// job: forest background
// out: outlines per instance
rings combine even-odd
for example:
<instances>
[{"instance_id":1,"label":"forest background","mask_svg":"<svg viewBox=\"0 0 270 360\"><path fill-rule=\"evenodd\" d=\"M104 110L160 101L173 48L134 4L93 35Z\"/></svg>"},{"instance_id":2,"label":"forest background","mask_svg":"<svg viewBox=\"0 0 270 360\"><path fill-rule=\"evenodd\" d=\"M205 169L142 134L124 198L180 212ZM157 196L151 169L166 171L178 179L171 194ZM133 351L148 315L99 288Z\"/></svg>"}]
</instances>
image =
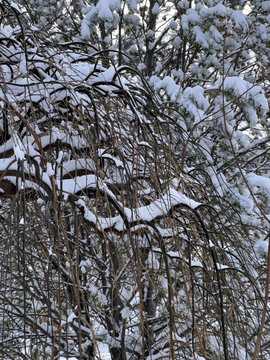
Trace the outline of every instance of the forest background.
<instances>
[{"instance_id":1,"label":"forest background","mask_svg":"<svg viewBox=\"0 0 270 360\"><path fill-rule=\"evenodd\" d=\"M0 0L0 183L1 199L0 222L1 273L0 288L0 356L4 359L103 359L100 348L106 344L111 360L204 359L270 359L270 317L268 301L270 276L269 232L270 216L270 124L269 119L270 1L237 1L201 0L192 1L90 0Z\"/></svg>"}]
</instances>

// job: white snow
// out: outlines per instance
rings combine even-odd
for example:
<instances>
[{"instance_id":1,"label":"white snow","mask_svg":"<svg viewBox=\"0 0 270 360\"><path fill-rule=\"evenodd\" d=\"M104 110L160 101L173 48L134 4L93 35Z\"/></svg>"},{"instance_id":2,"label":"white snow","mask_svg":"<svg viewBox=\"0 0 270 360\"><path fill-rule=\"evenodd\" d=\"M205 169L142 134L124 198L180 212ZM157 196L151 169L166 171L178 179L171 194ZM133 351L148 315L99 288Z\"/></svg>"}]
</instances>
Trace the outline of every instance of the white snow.
<instances>
[{"instance_id":1,"label":"white snow","mask_svg":"<svg viewBox=\"0 0 270 360\"><path fill-rule=\"evenodd\" d=\"M62 182L62 188L64 193L66 198L69 194L74 194L87 188L90 188L95 189L99 181L95 175L89 174L90 175L78 176L74 179L64 179Z\"/></svg>"},{"instance_id":2,"label":"white snow","mask_svg":"<svg viewBox=\"0 0 270 360\"><path fill-rule=\"evenodd\" d=\"M173 188L169 188L168 192L159 199L146 206L140 207L136 209L132 210L125 208L125 213L128 219L132 221L137 220L151 221L157 217L165 215L169 212L172 207L179 205L186 205L191 208L194 209L201 205L201 204L187 197Z\"/></svg>"},{"instance_id":3,"label":"white snow","mask_svg":"<svg viewBox=\"0 0 270 360\"><path fill-rule=\"evenodd\" d=\"M267 1L263 1L261 2L261 6L263 11L270 11L270 1L269 0Z\"/></svg>"},{"instance_id":4,"label":"white snow","mask_svg":"<svg viewBox=\"0 0 270 360\"><path fill-rule=\"evenodd\" d=\"M162 80L158 77L154 75L154 76L151 77L149 82L151 86L156 90L154 91L159 91L160 89L164 89L168 95L170 97L171 101L175 101L180 92L181 89L179 85L176 84L174 80L170 77L169 76L165 76L163 80Z\"/></svg>"},{"instance_id":5,"label":"white snow","mask_svg":"<svg viewBox=\"0 0 270 360\"><path fill-rule=\"evenodd\" d=\"M24 147L22 143L22 142L19 137L16 133L17 132L12 132L12 143L15 156L17 161L23 161L25 158L25 152Z\"/></svg>"},{"instance_id":6,"label":"white snow","mask_svg":"<svg viewBox=\"0 0 270 360\"><path fill-rule=\"evenodd\" d=\"M154 15L158 15L160 11L158 3L155 3L152 9L152 14Z\"/></svg>"},{"instance_id":7,"label":"white snow","mask_svg":"<svg viewBox=\"0 0 270 360\"><path fill-rule=\"evenodd\" d=\"M195 9L190 8L186 11L187 19L188 17L188 22L193 25L194 25L200 22L200 17Z\"/></svg>"},{"instance_id":8,"label":"white snow","mask_svg":"<svg viewBox=\"0 0 270 360\"><path fill-rule=\"evenodd\" d=\"M270 197L270 177L268 177L257 175L254 173L250 173L246 175L247 180L251 186L257 186L261 187L267 191Z\"/></svg>"},{"instance_id":9,"label":"white snow","mask_svg":"<svg viewBox=\"0 0 270 360\"><path fill-rule=\"evenodd\" d=\"M254 251L257 255L258 254L262 253L267 254L268 252L269 243L268 240L261 239L257 241L254 247Z\"/></svg>"},{"instance_id":10,"label":"white snow","mask_svg":"<svg viewBox=\"0 0 270 360\"><path fill-rule=\"evenodd\" d=\"M261 87L256 85L256 86L247 81L240 78L236 76L229 77L229 76L224 79L224 91L233 91L236 96L241 97L246 100L252 101L257 108L264 114L268 109L268 103L266 98ZM222 83L222 78L218 79L212 88L211 86L210 89L216 89L220 88Z\"/></svg>"},{"instance_id":11,"label":"white snow","mask_svg":"<svg viewBox=\"0 0 270 360\"><path fill-rule=\"evenodd\" d=\"M209 47L209 45L206 38L201 29L199 26L195 26L194 29L195 38L197 43L202 46L202 48L208 49Z\"/></svg>"},{"instance_id":12,"label":"white snow","mask_svg":"<svg viewBox=\"0 0 270 360\"><path fill-rule=\"evenodd\" d=\"M113 19L113 15L109 7L109 6L106 5L108 4L104 4L100 6L100 9L98 13L98 16L101 20L106 21L112 21Z\"/></svg>"},{"instance_id":13,"label":"white snow","mask_svg":"<svg viewBox=\"0 0 270 360\"><path fill-rule=\"evenodd\" d=\"M218 4L212 7L205 7L200 4L199 4L198 8L200 8L200 15L203 17L209 17L218 16L222 17L226 16L227 9L226 8L220 1Z\"/></svg>"},{"instance_id":14,"label":"white snow","mask_svg":"<svg viewBox=\"0 0 270 360\"><path fill-rule=\"evenodd\" d=\"M229 267L225 265L218 263L216 263L217 269L220 270L224 270L229 269Z\"/></svg>"},{"instance_id":15,"label":"white snow","mask_svg":"<svg viewBox=\"0 0 270 360\"><path fill-rule=\"evenodd\" d=\"M234 12L233 10L230 16L230 17L233 22L235 27L238 29L243 30L241 31L246 31L248 27L247 21L247 17L242 11L236 10Z\"/></svg>"}]
</instances>

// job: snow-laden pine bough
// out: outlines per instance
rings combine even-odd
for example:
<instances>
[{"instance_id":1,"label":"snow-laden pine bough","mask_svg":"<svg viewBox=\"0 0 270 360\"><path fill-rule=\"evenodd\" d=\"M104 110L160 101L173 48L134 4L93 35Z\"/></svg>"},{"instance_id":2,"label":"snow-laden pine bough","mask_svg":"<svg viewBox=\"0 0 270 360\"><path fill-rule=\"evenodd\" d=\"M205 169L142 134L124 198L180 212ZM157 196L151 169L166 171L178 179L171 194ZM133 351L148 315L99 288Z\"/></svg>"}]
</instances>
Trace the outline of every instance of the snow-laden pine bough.
<instances>
[{"instance_id":1,"label":"snow-laden pine bough","mask_svg":"<svg viewBox=\"0 0 270 360\"><path fill-rule=\"evenodd\" d=\"M97 52L94 46L74 42L57 44L27 24L27 20L12 2L4 1L1 10L7 19L0 27L1 111L0 136L0 161L1 221L1 277L1 355L8 359L56 359L61 356L82 359L102 358L98 344L107 344L112 359L190 359L199 354L206 359L214 358L219 351L227 358L237 347L240 352L248 338L252 343L256 335L258 313L253 305L248 314L246 304L251 301L262 302L260 284L253 280L263 275L255 273L252 261L247 261L248 250L237 239L247 236L249 229L241 226L238 211L224 201L209 179L209 175L197 168L182 168L182 148L189 137L176 119L179 115L173 107L168 107L152 91L142 76L135 70L126 66L117 67L106 57L108 67L104 69L104 54ZM188 160L189 150L204 154L203 145L190 142L185 155Z\"/></svg>"}]
</instances>

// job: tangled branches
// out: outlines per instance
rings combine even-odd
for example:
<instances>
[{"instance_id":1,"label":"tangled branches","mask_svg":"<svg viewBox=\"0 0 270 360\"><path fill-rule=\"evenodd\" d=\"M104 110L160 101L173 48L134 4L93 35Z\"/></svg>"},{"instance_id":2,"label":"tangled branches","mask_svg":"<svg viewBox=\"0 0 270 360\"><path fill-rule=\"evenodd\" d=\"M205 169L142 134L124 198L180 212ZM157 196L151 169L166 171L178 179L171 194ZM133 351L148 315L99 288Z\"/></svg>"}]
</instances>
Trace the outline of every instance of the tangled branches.
<instances>
[{"instance_id":1,"label":"tangled branches","mask_svg":"<svg viewBox=\"0 0 270 360\"><path fill-rule=\"evenodd\" d=\"M176 122L177 110L165 106L136 70L123 66L116 68L107 57L108 68L104 68L104 54L88 53L88 44L67 43L56 45L29 26L18 9L10 4L4 10L8 20L1 26L0 37L1 68L0 185L2 198L1 227L1 314L1 354L6 358L53 359L62 356L84 359L101 358L99 343L107 344L112 359L189 359L198 354L210 360L220 354L226 358L241 359L241 353L252 353L259 322L262 300L260 281L264 274L256 273L256 259L251 259L252 247L246 240L254 229L241 225L239 213L214 190L207 174L201 169L181 169L181 145L187 141L186 130ZM193 151L202 151L198 144L192 144ZM267 353L268 346L266 341L262 353Z\"/></svg>"}]
</instances>

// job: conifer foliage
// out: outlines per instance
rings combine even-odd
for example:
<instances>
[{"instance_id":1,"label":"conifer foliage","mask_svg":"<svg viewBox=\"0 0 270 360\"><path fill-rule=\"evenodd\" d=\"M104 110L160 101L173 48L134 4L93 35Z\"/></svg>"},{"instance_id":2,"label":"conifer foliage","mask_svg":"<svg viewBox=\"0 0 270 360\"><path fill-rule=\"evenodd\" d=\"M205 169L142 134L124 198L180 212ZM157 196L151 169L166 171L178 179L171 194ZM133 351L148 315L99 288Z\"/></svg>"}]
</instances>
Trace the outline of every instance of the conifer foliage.
<instances>
[{"instance_id":1,"label":"conifer foliage","mask_svg":"<svg viewBox=\"0 0 270 360\"><path fill-rule=\"evenodd\" d=\"M270 350L268 293L270 280L270 256L268 250L270 215L269 79L269 1L154 1L118 0L78 1L0 0L0 193L1 197L0 224L1 273L0 288L0 355L2 359L88 359L137 360L176 359L268 359Z\"/></svg>"}]
</instances>

